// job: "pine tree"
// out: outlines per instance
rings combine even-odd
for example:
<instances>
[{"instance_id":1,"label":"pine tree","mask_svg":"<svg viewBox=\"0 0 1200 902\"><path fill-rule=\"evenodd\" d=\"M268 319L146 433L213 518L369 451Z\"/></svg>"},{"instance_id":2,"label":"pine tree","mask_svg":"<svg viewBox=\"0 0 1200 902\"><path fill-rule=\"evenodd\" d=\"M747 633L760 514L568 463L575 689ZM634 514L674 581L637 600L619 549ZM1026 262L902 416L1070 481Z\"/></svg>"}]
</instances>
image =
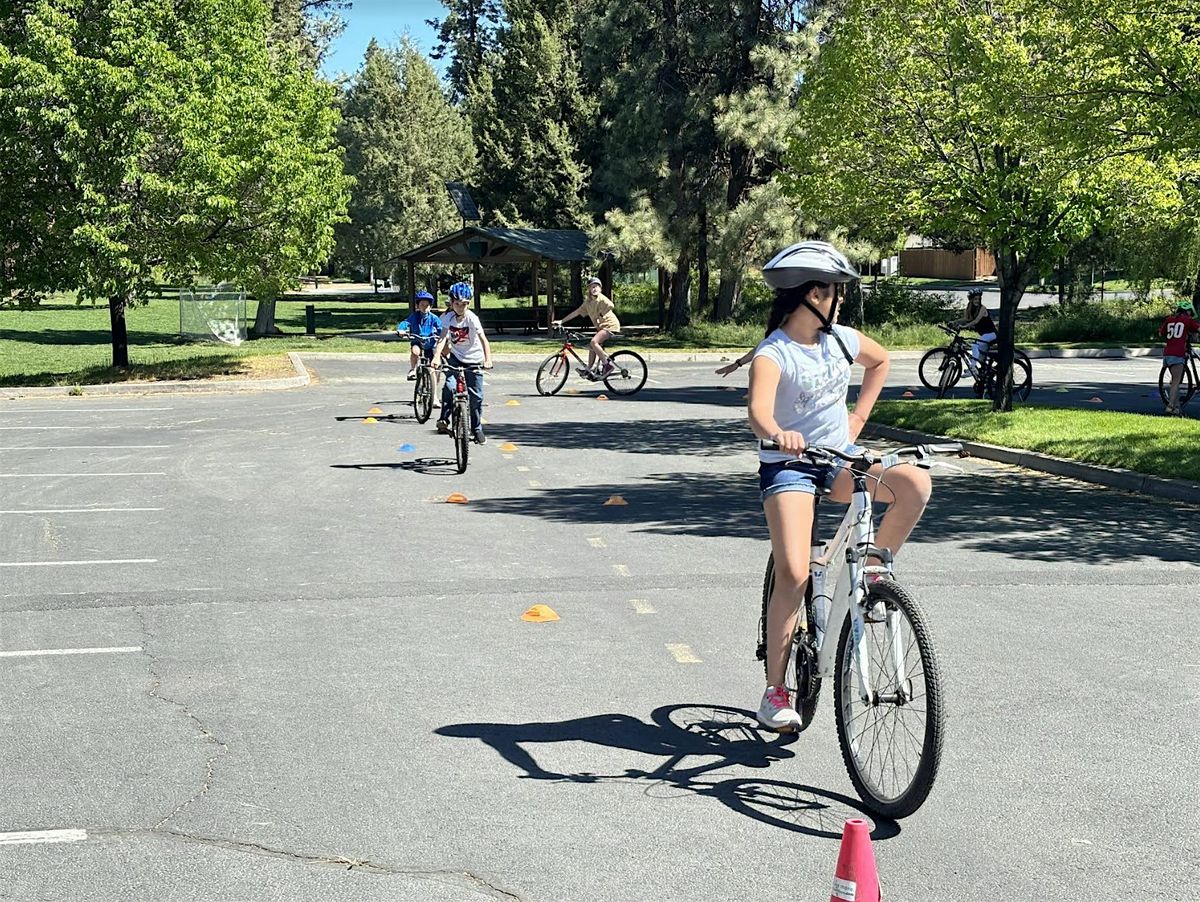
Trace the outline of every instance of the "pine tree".
<instances>
[{"instance_id":1,"label":"pine tree","mask_svg":"<svg viewBox=\"0 0 1200 902\"><path fill-rule=\"evenodd\" d=\"M427 21L438 32L438 43L431 54L433 59L440 60L450 57L447 75L452 98L456 103L466 98L472 81L477 77L485 56L495 45L495 34L502 17L500 0L440 0L448 13L442 18Z\"/></svg>"},{"instance_id":2,"label":"pine tree","mask_svg":"<svg viewBox=\"0 0 1200 902\"><path fill-rule=\"evenodd\" d=\"M474 160L470 131L461 114L450 104L431 65L406 38L397 49L382 48L373 39L366 51L363 65L344 93L339 137L346 150L346 169L355 179L349 209L350 220L337 229L337 257L364 272L383 272L388 259L456 227L457 215L443 183L469 176Z\"/></svg>"},{"instance_id":3,"label":"pine tree","mask_svg":"<svg viewBox=\"0 0 1200 902\"><path fill-rule=\"evenodd\" d=\"M594 115L594 104L582 90L578 54L569 47L569 14L558 20L548 20L536 3L525 0L508 0L505 5L507 23L497 35L497 48L487 55L468 96L468 107L481 164L478 180L479 198L496 222L562 228L579 227L587 223L586 194L589 172L581 161L577 137Z\"/></svg>"}]
</instances>

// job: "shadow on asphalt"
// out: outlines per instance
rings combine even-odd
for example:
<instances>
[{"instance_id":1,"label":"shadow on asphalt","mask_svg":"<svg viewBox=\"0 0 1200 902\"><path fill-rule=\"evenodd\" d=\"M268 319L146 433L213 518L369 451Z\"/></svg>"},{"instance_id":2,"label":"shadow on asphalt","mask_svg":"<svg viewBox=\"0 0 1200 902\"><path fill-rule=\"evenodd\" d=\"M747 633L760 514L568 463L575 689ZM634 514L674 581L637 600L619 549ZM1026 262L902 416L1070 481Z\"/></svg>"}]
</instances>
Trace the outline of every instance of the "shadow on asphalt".
<instances>
[{"instance_id":1,"label":"shadow on asphalt","mask_svg":"<svg viewBox=\"0 0 1200 902\"><path fill-rule=\"evenodd\" d=\"M458 475L457 464L455 459L419 458L411 461L346 464L331 464L330 468L334 469L373 470L398 470L411 471L427 475Z\"/></svg>"},{"instance_id":2,"label":"shadow on asphalt","mask_svg":"<svg viewBox=\"0 0 1200 902\"><path fill-rule=\"evenodd\" d=\"M439 736L479 739L520 770L523 778L574 783L625 783L642 787L647 796L667 798L684 793L714 798L740 814L774 826L815 837L839 840L847 817L863 817L872 823L872 839L881 840L898 836L901 827L894 821L875 817L856 799L810 786L775 780L741 777L720 773L733 768L765 769L774 762L795 757L787 746L796 742L797 736L782 737L761 730L751 712L724 705L667 705L652 711L650 723L626 714L605 714L562 721L509 724L477 723L448 725L435 731ZM665 759L652 772L631 768L617 774L561 773L544 769L526 747L535 743L578 743L578 741Z\"/></svg>"},{"instance_id":3,"label":"shadow on asphalt","mask_svg":"<svg viewBox=\"0 0 1200 902\"><path fill-rule=\"evenodd\" d=\"M984 471L956 477L935 473L934 495L910 542L932 545L950 540L965 548L1029 561L1107 563L1152 559L1175 562L1195 561L1194 535L1180 529L1181 511L1169 503L1024 471ZM724 474L678 472L653 474L632 482L533 490L515 496L474 499L471 509L475 514L498 513L541 518L548 521L587 524L624 524L634 531L668 535L712 537L768 538L759 497L757 475L750 465ZM661 436L668 447L684 435L671 420L664 433L656 433L657 423L646 421L629 424L596 423L595 432L623 424L631 442L639 435L647 454ZM822 505L822 531L831 536L846 508L828 502ZM529 431L545 429L544 439L552 439L558 426L529 427ZM627 505L605 506L612 494L622 495ZM716 447L718 440L706 445L693 436L695 448ZM578 440L568 428L563 442Z\"/></svg>"},{"instance_id":4,"label":"shadow on asphalt","mask_svg":"<svg viewBox=\"0 0 1200 902\"><path fill-rule=\"evenodd\" d=\"M754 438L744 418L731 419L654 419L586 421L552 421L540 423L497 423L493 427L496 434L519 445L586 451L602 450L642 454L714 456L732 454L753 446Z\"/></svg>"}]
</instances>

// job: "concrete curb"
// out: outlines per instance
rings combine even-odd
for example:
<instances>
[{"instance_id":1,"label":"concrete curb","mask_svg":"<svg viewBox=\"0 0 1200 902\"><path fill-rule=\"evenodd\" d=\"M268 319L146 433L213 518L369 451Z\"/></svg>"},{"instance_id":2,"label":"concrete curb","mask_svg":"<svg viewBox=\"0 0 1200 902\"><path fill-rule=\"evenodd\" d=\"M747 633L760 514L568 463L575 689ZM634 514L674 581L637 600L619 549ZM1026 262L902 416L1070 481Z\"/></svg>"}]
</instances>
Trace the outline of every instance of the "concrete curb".
<instances>
[{"instance_id":1,"label":"concrete curb","mask_svg":"<svg viewBox=\"0 0 1200 902\"><path fill-rule=\"evenodd\" d=\"M1200 485L1184 481L1153 476L1118 468L1110 468L1051 456L1025 450L949 438L882 424L869 423L864 431L865 436L882 438L912 444L952 441L960 441L967 452L975 457L1131 492L1169 500L1200 505Z\"/></svg>"},{"instance_id":2,"label":"concrete curb","mask_svg":"<svg viewBox=\"0 0 1200 902\"><path fill-rule=\"evenodd\" d=\"M227 380L182 380L151 382L136 382L75 386L23 387L0 388L0 399L9 400L24 398L80 396L71 394L78 388L83 397L102 396L182 393L231 392L278 390L307 386L312 381L298 352L287 352L296 376L267 379Z\"/></svg>"}]
</instances>

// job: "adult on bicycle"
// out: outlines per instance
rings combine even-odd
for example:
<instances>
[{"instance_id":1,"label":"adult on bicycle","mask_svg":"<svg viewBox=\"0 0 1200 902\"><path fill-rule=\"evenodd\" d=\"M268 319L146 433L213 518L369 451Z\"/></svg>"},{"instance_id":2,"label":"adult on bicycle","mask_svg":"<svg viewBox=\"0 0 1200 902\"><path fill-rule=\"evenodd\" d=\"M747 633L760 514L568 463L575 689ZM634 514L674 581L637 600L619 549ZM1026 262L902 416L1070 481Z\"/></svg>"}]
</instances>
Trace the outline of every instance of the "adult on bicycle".
<instances>
[{"instance_id":1,"label":"adult on bicycle","mask_svg":"<svg viewBox=\"0 0 1200 902\"><path fill-rule=\"evenodd\" d=\"M447 347L450 352L446 360L448 366L465 369L465 378L470 400L470 424L474 441L483 445L486 439L482 424L484 381L482 370L492 367L491 349L480 320L468 307L474 294L469 283L459 282L450 287L450 311L442 316L441 323L443 333L434 350L433 365L438 366ZM443 385L441 413L436 425L439 433L450 434L450 417L454 394L454 383L448 378Z\"/></svg>"},{"instance_id":2,"label":"adult on bicycle","mask_svg":"<svg viewBox=\"0 0 1200 902\"><path fill-rule=\"evenodd\" d=\"M799 728L801 721L784 683L788 657L809 574L810 544L817 492L845 505L852 499L853 480L842 464L831 467L794 464L807 445L831 446L850 451L864 426L884 384L890 363L885 348L856 330L834 324L841 286L860 277L845 256L825 241L805 241L782 250L763 269L764 280L776 291L763 342L756 347L750 369L748 412L753 433L778 445L779 451L760 450L760 487L774 556L776 579L767 614L767 685L756 715L762 725L774 730ZM928 473L915 467L895 467L883 472L874 466L874 492L889 506L877 534L877 547L897 552L921 517L932 489ZM846 404L853 361L866 369L854 412L848 413Z\"/></svg>"},{"instance_id":3,"label":"adult on bicycle","mask_svg":"<svg viewBox=\"0 0 1200 902\"><path fill-rule=\"evenodd\" d=\"M425 290L417 291L415 298L417 309L397 325L396 330L399 336L409 338L411 343L410 358L410 370L407 376L408 381L416 380L416 373L421 354L431 352L442 332L441 320L431 312L433 296Z\"/></svg>"},{"instance_id":4,"label":"adult on bicycle","mask_svg":"<svg viewBox=\"0 0 1200 902\"><path fill-rule=\"evenodd\" d=\"M972 374L977 377L983 356L989 347L998 338L996 327L988 309L983 304L983 288L974 287L968 290L968 301L964 319L953 324L956 329L970 329L977 332L979 336L972 346L971 359Z\"/></svg>"},{"instance_id":5,"label":"adult on bicycle","mask_svg":"<svg viewBox=\"0 0 1200 902\"><path fill-rule=\"evenodd\" d=\"M589 357L586 375L601 380L611 372L612 364L603 348L605 341L612 335L621 333L621 325L615 313L615 304L603 293L601 280L593 276L587 283L586 296L582 304L573 311L554 323L554 327L560 327L570 320L584 313L591 319L596 331L589 345Z\"/></svg>"}]
</instances>

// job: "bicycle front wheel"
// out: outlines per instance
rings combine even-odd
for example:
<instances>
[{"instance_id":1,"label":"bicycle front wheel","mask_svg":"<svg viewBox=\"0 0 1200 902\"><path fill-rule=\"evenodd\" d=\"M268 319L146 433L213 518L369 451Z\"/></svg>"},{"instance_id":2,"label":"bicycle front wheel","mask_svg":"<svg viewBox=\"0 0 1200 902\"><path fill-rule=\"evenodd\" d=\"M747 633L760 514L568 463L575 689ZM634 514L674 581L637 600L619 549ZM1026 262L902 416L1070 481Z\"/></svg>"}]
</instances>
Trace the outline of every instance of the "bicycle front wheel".
<instances>
[{"instance_id":1,"label":"bicycle front wheel","mask_svg":"<svg viewBox=\"0 0 1200 902\"><path fill-rule=\"evenodd\" d=\"M1032 388L1032 367L1029 357L1020 349L1014 351L1013 368L1012 372L1013 380L1013 397L1021 401L1027 401Z\"/></svg>"},{"instance_id":2,"label":"bicycle front wheel","mask_svg":"<svg viewBox=\"0 0 1200 902\"><path fill-rule=\"evenodd\" d=\"M468 464L470 439L468 433L469 414L465 403L460 402L455 413L453 427L453 434L455 445L457 469L458 474L465 473Z\"/></svg>"},{"instance_id":3,"label":"bicycle front wheel","mask_svg":"<svg viewBox=\"0 0 1200 902\"><path fill-rule=\"evenodd\" d=\"M564 385L569 375L570 365L565 353L559 353L550 356L541 364L536 376L536 388L542 396L555 395Z\"/></svg>"},{"instance_id":4,"label":"bicycle front wheel","mask_svg":"<svg viewBox=\"0 0 1200 902\"><path fill-rule=\"evenodd\" d=\"M648 377L648 368L644 359L635 352L627 350L619 350L609 356L613 369L604 379L604 383L610 390L619 395L632 395L643 387Z\"/></svg>"},{"instance_id":5,"label":"bicycle front wheel","mask_svg":"<svg viewBox=\"0 0 1200 902\"><path fill-rule=\"evenodd\" d=\"M839 743L850 779L865 804L878 814L891 818L902 818L915 812L928 797L938 772L944 732L944 713L941 680L930 631L922 610L907 592L891 580L881 580L870 585L868 601L874 606L881 602L887 615L878 622L864 622L862 650L871 691L864 701L856 645L852 638L852 618L848 615L840 634L834 677L835 711Z\"/></svg>"},{"instance_id":6,"label":"bicycle front wheel","mask_svg":"<svg viewBox=\"0 0 1200 902\"><path fill-rule=\"evenodd\" d=\"M943 359L955 356L950 354L947 348L933 348L925 353L920 361L918 369L919 379L924 386L931 391L937 391L941 380Z\"/></svg>"},{"instance_id":7,"label":"bicycle front wheel","mask_svg":"<svg viewBox=\"0 0 1200 902\"><path fill-rule=\"evenodd\" d=\"M943 399L952 388L957 384L961 377L961 364L957 357L947 355L943 358L936 393L937 399Z\"/></svg>"},{"instance_id":8,"label":"bicycle front wheel","mask_svg":"<svg viewBox=\"0 0 1200 902\"><path fill-rule=\"evenodd\" d=\"M810 726L816 711L822 682L818 674L816 656L810 651L812 647L809 633L814 623L810 582L805 594L805 605L803 622L797 623L790 649L784 684L795 701L795 709L802 718L798 733ZM769 555L764 582L759 630L759 648L763 656L765 669L767 644L766 627L769 602L775 586L775 576L773 557Z\"/></svg>"},{"instance_id":9,"label":"bicycle front wheel","mask_svg":"<svg viewBox=\"0 0 1200 902\"><path fill-rule=\"evenodd\" d=\"M430 417L433 409L434 392L432 375L428 368L423 367L418 370L414 388L414 408L416 420L420 424L426 423Z\"/></svg>"}]
</instances>

